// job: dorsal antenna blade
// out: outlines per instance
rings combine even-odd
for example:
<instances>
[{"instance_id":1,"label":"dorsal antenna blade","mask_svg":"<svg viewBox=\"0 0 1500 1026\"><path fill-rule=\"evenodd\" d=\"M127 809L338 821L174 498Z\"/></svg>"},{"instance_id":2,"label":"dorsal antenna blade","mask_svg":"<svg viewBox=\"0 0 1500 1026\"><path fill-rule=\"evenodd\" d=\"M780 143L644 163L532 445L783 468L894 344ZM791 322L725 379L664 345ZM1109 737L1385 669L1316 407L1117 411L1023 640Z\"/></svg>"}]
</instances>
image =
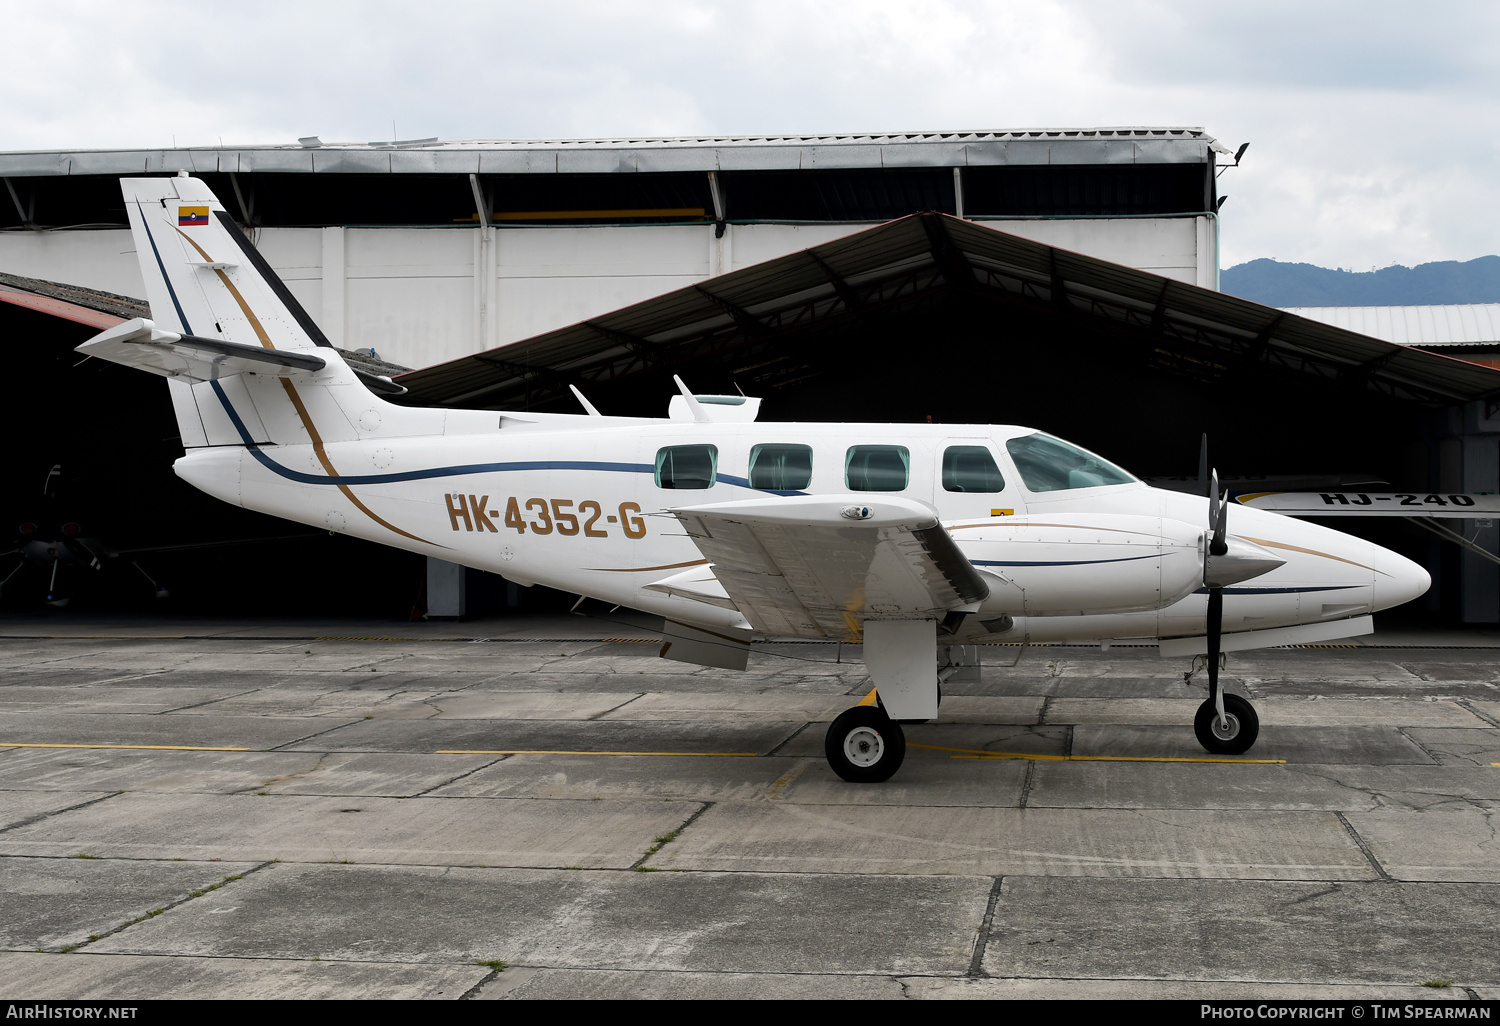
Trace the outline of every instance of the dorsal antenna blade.
<instances>
[{"instance_id":1,"label":"dorsal antenna blade","mask_svg":"<svg viewBox=\"0 0 1500 1026\"><path fill-rule=\"evenodd\" d=\"M602 415L599 411L584 395L576 385L569 384L569 387L575 397L585 409L590 417L601 417Z\"/></svg>"}]
</instances>

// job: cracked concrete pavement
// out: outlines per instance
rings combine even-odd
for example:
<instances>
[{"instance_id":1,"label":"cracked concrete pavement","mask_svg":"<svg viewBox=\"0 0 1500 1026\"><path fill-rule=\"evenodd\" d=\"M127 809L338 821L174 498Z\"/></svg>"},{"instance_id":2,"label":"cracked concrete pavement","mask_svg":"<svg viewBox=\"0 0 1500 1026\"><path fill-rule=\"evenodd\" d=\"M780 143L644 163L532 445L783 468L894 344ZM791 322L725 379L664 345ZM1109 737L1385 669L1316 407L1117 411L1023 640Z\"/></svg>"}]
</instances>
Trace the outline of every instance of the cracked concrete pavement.
<instances>
[{"instance_id":1,"label":"cracked concrete pavement","mask_svg":"<svg viewBox=\"0 0 1500 1026\"><path fill-rule=\"evenodd\" d=\"M1225 679L1255 702L1264 728L1251 762L1200 762L1190 722L1203 691L1183 683L1183 666L1147 648L991 648L979 682L948 685L939 722L909 726L907 764L887 785L853 786L834 777L821 756L825 724L869 688L861 667L831 644L758 644L743 675L663 661L643 626L560 617L457 625L162 624L41 620L0 623L0 980L13 998L299 996L506 999L569 997L852 997L1464 998L1500 994L1500 837L1500 641L1482 634L1375 636L1356 645L1233 654Z\"/></svg>"}]
</instances>

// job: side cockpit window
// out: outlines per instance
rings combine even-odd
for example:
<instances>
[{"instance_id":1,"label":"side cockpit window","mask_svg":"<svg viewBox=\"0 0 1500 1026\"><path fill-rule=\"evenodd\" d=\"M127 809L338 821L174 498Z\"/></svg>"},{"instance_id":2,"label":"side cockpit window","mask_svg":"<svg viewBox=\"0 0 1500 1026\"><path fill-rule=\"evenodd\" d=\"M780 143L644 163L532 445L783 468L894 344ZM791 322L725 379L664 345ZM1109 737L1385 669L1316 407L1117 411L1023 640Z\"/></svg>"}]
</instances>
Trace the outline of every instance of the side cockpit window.
<instances>
[{"instance_id":1,"label":"side cockpit window","mask_svg":"<svg viewBox=\"0 0 1500 1026\"><path fill-rule=\"evenodd\" d=\"M846 486L852 491L903 491L908 485L910 464L909 451L905 446L883 445L857 445L849 448L846 457Z\"/></svg>"},{"instance_id":2,"label":"side cockpit window","mask_svg":"<svg viewBox=\"0 0 1500 1026\"><path fill-rule=\"evenodd\" d=\"M750 488L772 491L795 491L805 489L810 486L812 473L812 451L810 446L797 444L760 444L753 447L750 454L749 475Z\"/></svg>"},{"instance_id":3,"label":"side cockpit window","mask_svg":"<svg viewBox=\"0 0 1500 1026\"><path fill-rule=\"evenodd\" d=\"M1034 493L1127 483L1138 480L1130 474L1097 456L1052 436L1039 433L1007 440L1006 446L1027 488Z\"/></svg>"},{"instance_id":4,"label":"side cockpit window","mask_svg":"<svg viewBox=\"0 0 1500 1026\"><path fill-rule=\"evenodd\" d=\"M994 458L986 446L948 446L944 451L942 465L942 485L945 491L969 493L998 493L1005 489L1003 478Z\"/></svg>"},{"instance_id":5,"label":"side cockpit window","mask_svg":"<svg viewBox=\"0 0 1500 1026\"><path fill-rule=\"evenodd\" d=\"M716 480L717 446L701 444L664 447L657 452L655 464L655 479L657 486L666 489L706 489L711 487Z\"/></svg>"}]
</instances>

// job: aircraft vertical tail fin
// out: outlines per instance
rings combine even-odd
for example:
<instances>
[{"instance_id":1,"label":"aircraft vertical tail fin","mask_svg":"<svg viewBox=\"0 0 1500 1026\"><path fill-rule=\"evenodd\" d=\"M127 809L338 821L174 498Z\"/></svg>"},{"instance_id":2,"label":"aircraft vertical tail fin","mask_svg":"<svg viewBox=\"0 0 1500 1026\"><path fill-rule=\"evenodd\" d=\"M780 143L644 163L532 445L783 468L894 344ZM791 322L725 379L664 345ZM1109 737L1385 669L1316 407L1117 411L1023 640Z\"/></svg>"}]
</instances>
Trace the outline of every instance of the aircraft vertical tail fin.
<instances>
[{"instance_id":1,"label":"aircraft vertical tail fin","mask_svg":"<svg viewBox=\"0 0 1500 1026\"><path fill-rule=\"evenodd\" d=\"M122 188L152 316L151 322L114 328L79 348L96 356L167 376L185 448L228 445L307 444L355 440L379 428L383 434L441 433L441 420L383 402L370 388L388 393L405 391L382 379L367 378L350 367L201 180L182 175L173 178L121 179Z\"/></svg>"},{"instance_id":2,"label":"aircraft vertical tail fin","mask_svg":"<svg viewBox=\"0 0 1500 1026\"><path fill-rule=\"evenodd\" d=\"M159 327L189 335L229 338L270 348L300 350L331 346L326 337L240 230L206 184L195 178L183 177L122 180L122 187L154 320Z\"/></svg>"}]
</instances>

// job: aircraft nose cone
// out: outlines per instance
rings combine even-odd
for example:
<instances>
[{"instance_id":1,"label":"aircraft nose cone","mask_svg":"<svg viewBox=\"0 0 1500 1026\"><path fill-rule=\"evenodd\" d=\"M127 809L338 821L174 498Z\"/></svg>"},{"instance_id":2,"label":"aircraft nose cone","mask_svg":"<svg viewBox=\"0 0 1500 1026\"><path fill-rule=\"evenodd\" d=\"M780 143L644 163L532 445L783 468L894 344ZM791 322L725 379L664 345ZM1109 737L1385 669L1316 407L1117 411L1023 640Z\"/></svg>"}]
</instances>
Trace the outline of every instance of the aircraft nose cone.
<instances>
[{"instance_id":1,"label":"aircraft nose cone","mask_svg":"<svg viewBox=\"0 0 1500 1026\"><path fill-rule=\"evenodd\" d=\"M1431 584L1431 577L1423 567L1409 559L1388 550L1377 548L1372 563L1375 572L1373 586L1373 609L1378 611L1396 606L1415 599L1425 594Z\"/></svg>"}]
</instances>

